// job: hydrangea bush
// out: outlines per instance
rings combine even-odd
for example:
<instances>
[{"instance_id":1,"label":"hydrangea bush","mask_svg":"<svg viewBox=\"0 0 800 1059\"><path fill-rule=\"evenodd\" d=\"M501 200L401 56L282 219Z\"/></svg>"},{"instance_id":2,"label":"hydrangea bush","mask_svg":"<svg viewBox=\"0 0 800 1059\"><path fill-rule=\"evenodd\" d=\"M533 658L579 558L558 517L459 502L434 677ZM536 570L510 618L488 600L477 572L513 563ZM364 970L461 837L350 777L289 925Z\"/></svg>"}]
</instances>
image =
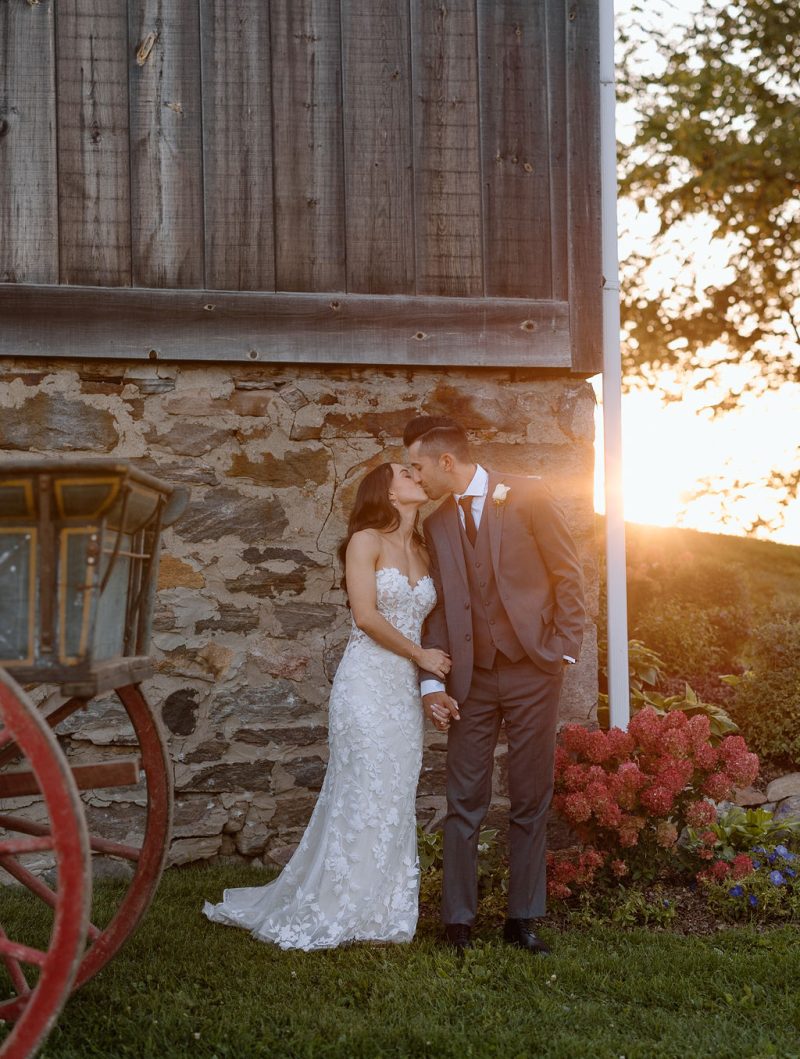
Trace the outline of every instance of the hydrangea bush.
<instances>
[{"instance_id":1,"label":"hydrangea bush","mask_svg":"<svg viewBox=\"0 0 800 1059\"><path fill-rule=\"evenodd\" d=\"M689 717L682 711L661 714L647 707L632 718L627 732L617 729L591 731L577 724L565 728L557 751L553 805L583 842L584 850L550 855L548 885L550 897L565 899L599 879L653 878L667 868L687 867L686 861L712 861L720 839L711 826L716 822L716 802L731 796L734 787L750 786L758 774L759 762L740 736L732 735L713 746L709 719L704 713ZM679 836L690 829L695 839L692 850L678 849Z\"/></svg>"}]
</instances>

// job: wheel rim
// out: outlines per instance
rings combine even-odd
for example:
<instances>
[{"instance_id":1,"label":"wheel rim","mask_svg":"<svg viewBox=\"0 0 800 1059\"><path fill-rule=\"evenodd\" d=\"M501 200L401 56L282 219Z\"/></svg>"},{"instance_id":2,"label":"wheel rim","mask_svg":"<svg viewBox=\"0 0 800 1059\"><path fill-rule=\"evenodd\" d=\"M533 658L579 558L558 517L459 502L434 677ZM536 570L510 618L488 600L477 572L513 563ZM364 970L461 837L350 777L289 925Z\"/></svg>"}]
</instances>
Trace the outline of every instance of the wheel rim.
<instances>
[{"instance_id":1,"label":"wheel rim","mask_svg":"<svg viewBox=\"0 0 800 1059\"><path fill-rule=\"evenodd\" d=\"M147 702L138 685L128 685L115 690L132 726L137 740L147 785L143 841L137 846L111 841L89 831L89 849L135 864L134 872L125 892L110 921L101 929L90 923L88 929L89 945L82 959L72 988L76 989L97 973L119 950L142 918L155 895L167 855L171 831L173 794L172 770L162 726ZM23 819L0 814L0 826L32 836L46 836L47 829ZM47 722L54 727L86 704L86 700L72 699L53 710ZM0 749L0 764L14 754ZM18 1008L25 1002L18 998Z\"/></svg>"},{"instance_id":2,"label":"wheel rim","mask_svg":"<svg viewBox=\"0 0 800 1059\"><path fill-rule=\"evenodd\" d=\"M0 668L0 713L3 723L0 744L16 743L38 784L51 824L48 835L0 840L0 863L23 881L30 873L16 860L22 853L48 849L54 853L57 867L57 888L53 894L54 919L46 952L12 941L0 927L0 956L18 996L0 1005L0 1019L17 1022L0 1050L3 1059L20 1059L31 1054L51 1029L72 988L84 948L88 925L91 871L88 835L79 793L70 770L53 733L21 688ZM31 987L20 964L40 966L39 980Z\"/></svg>"}]
</instances>

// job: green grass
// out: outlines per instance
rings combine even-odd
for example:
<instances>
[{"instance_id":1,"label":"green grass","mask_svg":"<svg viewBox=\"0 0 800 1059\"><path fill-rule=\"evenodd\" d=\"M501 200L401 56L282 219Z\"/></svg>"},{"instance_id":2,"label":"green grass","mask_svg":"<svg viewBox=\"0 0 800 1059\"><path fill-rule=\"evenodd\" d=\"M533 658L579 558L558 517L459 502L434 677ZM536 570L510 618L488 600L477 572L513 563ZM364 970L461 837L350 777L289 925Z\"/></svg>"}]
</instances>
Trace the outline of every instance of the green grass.
<instances>
[{"instance_id":1,"label":"green grass","mask_svg":"<svg viewBox=\"0 0 800 1059\"><path fill-rule=\"evenodd\" d=\"M491 931L462 962L438 943L438 925L425 920L413 945L398 947L359 947L320 953L286 953L252 940L245 932L210 924L199 914L203 897L218 899L224 886L260 884L266 876L256 869L208 868L169 871L142 927L113 962L69 1001L41 1054L49 1059L207 1057L440 1057L491 1056L505 1057L715 1057L800 1056L800 930L788 927L762 932L744 928L721 931L711 939L604 927L560 933L541 931L555 946L551 959L536 959L502 945ZM34 918L39 909L26 894L3 891L4 924Z\"/></svg>"}]
</instances>

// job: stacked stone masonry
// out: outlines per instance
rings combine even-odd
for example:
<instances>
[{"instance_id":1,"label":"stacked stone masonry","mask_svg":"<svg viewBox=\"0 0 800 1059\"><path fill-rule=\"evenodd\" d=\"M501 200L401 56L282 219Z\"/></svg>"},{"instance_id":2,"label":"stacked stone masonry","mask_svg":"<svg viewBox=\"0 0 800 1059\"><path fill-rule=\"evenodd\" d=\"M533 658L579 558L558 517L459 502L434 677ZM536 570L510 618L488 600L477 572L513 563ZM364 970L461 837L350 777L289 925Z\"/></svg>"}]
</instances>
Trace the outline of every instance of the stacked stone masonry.
<instances>
[{"instance_id":1,"label":"stacked stone masonry","mask_svg":"<svg viewBox=\"0 0 800 1059\"><path fill-rule=\"evenodd\" d=\"M191 502L183 518L165 534L153 639L156 674L144 689L168 728L177 795L172 864L225 856L281 864L291 852L309 817L326 768L327 699L351 623L334 555L361 475L383 460L403 461L402 429L418 413L454 415L464 423L487 465L500 471L542 475L562 502L583 559L590 613L581 662L568 671L562 703L562 723L591 721L595 709L597 580L593 506L593 391L584 380L520 370L335 368L310 366L209 366L0 360L0 450L5 458L24 454L119 457L191 489ZM100 746L124 753L131 736L122 712L109 698L94 702L71 722L70 757L92 758ZM135 839L142 821L143 792L133 789L88 795L89 811L109 838ZM444 740L430 729L418 797L420 822L435 827L444 815ZM505 745L498 746L490 824L502 824L506 801Z\"/></svg>"}]
</instances>

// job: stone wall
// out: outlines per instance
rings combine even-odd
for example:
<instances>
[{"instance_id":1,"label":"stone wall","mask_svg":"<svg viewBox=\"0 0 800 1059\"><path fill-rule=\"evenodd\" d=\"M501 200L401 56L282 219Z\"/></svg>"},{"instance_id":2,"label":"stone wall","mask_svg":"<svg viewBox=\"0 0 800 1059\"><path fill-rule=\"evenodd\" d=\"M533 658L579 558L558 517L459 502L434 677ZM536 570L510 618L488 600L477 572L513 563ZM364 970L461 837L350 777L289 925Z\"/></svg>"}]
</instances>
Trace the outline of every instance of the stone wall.
<instances>
[{"instance_id":1,"label":"stone wall","mask_svg":"<svg viewBox=\"0 0 800 1059\"><path fill-rule=\"evenodd\" d=\"M326 701L350 623L334 558L360 475L384 459L403 460L402 427L415 413L452 414L467 426L485 464L500 471L544 475L562 501L584 561L591 617L581 663L567 672L562 708L562 721L591 719L596 702L596 575L592 494L594 396L582 380L519 370L397 369L262 365L170 366L87 361L74 363L0 360L0 451L97 456L128 458L165 479L190 485L192 501L181 521L165 533L154 638L157 672L145 689L167 727L175 771L177 798L173 864L222 855L284 861L308 820L326 768ZM124 748L131 739L121 710L106 698L70 721L72 757L90 757L101 747ZM141 790L88 795L90 815L115 838L132 838L141 824ZM419 792L419 819L434 825L443 814L444 739L430 730ZM504 747L498 748L493 817L500 821L505 800Z\"/></svg>"}]
</instances>

